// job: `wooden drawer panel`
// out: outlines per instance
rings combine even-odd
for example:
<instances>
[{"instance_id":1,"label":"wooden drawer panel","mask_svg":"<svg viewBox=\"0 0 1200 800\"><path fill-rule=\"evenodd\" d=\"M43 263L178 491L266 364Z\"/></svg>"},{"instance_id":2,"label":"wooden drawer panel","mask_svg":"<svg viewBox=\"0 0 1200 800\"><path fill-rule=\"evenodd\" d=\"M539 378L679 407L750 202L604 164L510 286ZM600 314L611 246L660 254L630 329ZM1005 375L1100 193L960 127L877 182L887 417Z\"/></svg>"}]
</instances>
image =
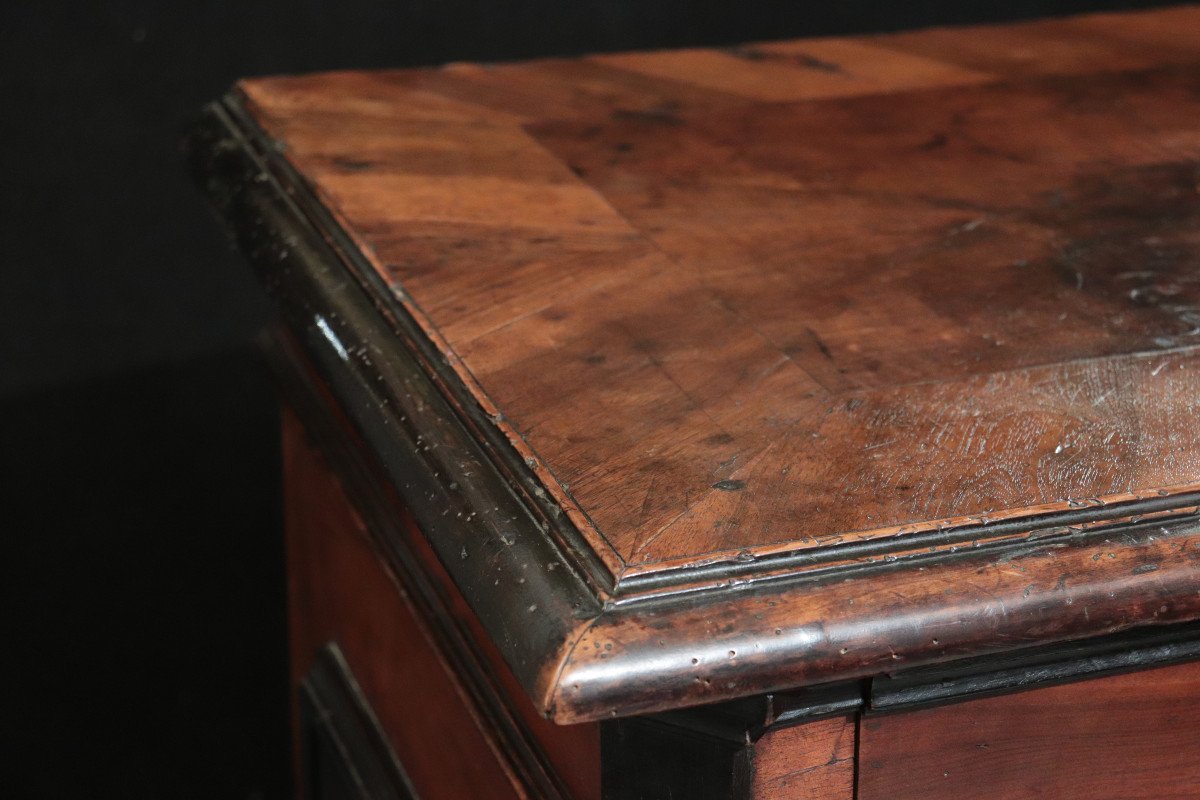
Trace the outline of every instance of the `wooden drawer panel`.
<instances>
[{"instance_id":1,"label":"wooden drawer panel","mask_svg":"<svg viewBox=\"0 0 1200 800\"><path fill-rule=\"evenodd\" d=\"M1196 662L1034 690L924 710L863 718L859 752L859 800L958 800L968 797L980 800L1032 800L1039 797L1060 800L1162 800L1200 797L1200 664Z\"/></svg>"}]
</instances>

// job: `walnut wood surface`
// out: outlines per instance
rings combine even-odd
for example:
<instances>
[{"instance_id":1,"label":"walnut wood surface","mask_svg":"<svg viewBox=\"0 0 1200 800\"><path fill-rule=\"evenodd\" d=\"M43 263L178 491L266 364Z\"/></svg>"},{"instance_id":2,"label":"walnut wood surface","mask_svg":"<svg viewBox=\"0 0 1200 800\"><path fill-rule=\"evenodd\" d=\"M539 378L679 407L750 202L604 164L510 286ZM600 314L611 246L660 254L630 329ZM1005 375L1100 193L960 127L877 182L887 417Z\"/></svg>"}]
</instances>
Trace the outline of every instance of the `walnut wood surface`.
<instances>
[{"instance_id":1,"label":"walnut wood surface","mask_svg":"<svg viewBox=\"0 0 1200 800\"><path fill-rule=\"evenodd\" d=\"M540 712L562 723L652 712L1200 618L1200 450L1196 425L1200 185L1200 9L1180 8L1135 15L1100 15L1015 26L488 66L256 79L214 109L194 146L197 172L270 286L365 462L412 511L424 540Z\"/></svg>"},{"instance_id":2,"label":"walnut wood surface","mask_svg":"<svg viewBox=\"0 0 1200 800\"><path fill-rule=\"evenodd\" d=\"M515 65L262 79L240 86L255 115L355 237L394 291L421 321L616 575L928 528L1200 484L1200 433L1190 424L1200 383L1196 375L1200 125L1200 12L1185 8L1132 17L1109 15L977 31L754 45L734 49L612 55Z\"/></svg>"},{"instance_id":3,"label":"walnut wood surface","mask_svg":"<svg viewBox=\"0 0 1200 800\"><path fill-rule=\"evenodd\" d=\"M1200 740L1195 733L1200 720L1200 664L1194 663L1031 691L928 710L862 719L859 750L859 800L935 800L969 797L981 800L1032 800L1043 797L1064 800L1179 800L1196 797L1200 779Z\"/></svg>"}]
</instances>

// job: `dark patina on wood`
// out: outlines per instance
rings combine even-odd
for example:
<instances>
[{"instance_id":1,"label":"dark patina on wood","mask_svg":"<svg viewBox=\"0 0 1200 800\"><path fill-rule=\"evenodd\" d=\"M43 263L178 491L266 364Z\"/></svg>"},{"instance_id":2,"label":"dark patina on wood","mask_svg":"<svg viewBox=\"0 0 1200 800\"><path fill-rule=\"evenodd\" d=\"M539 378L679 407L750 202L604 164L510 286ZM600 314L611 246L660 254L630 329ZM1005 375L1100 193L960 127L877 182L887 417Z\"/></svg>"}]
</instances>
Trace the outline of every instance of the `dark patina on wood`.
<instances>
[{"instance_id":1,"label":"dark patina on wood","mask_svg":"<svg viewBox=\"0 0 1200 800\"><path fill-rule=\"evenodd\" d=\"M1030 28L1035 64L1015 61L984 34L974 54L936 32L847 40L388 73L348 73L246 82L212 113L194 148L198 171L282 304L287 320L358 437L417 518L432 548L540 710L561 722L661 711L1200 618L1200 433L1196 430L1200 144L1195 10L1180 9L1138 26L1121 17L1093 17ZM1106 72L1093 74L1082 54L1107 47ZM833 72L804 67L813 58L840 66ZM1091 45L1055 51L1059 39Z\"/></svg>"}]
</instances>

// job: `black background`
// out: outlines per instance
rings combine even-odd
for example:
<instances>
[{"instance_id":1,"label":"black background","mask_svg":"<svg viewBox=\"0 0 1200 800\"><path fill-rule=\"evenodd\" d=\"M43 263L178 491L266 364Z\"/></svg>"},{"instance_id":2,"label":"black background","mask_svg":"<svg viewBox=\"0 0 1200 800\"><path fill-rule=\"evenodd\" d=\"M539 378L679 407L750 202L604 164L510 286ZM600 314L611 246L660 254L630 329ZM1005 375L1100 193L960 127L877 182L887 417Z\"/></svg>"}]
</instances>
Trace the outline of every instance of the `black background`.
<instances>
[{"instance_id":1,"label":"black background","mask_svg":"<svg viewBox=\"0 0 1200 800\"><path fill-rule=\"evenodd\" d=\"M285 797L290 794L274 395L250 339L269 318L270 308L188 182L179 145L199 107L240 76L337 68L398 66L906 28L1147 5L1133 2L883 3L854 0L838 3L529 0L525 2L164 0L160 2L8 2L0 3L0 489L3 543L4 664L11 669L0 699L0 792L10 797Z\"/></svg>"}]
</instances>

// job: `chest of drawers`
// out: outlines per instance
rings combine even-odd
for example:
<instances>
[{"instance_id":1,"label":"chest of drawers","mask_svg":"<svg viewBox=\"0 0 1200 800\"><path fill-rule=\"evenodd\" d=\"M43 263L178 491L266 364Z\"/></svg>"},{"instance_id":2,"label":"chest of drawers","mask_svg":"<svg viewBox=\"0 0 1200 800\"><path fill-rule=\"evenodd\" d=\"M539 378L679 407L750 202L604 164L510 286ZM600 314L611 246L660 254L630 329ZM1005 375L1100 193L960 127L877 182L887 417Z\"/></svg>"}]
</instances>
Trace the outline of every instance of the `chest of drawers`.
<instances>
[{"instance_id":1,"label":"chest of drawers","mask_svg":"<svg viewBox=\"0 0 1200 800\"><path fill-rule=\"evenodd\" d=\"M284 437L292 648L301 782L313 796L664 798L1192 797L1199 782L1200 614L1200 425L1200 11L1185 7L992 27L388 72L351 72L247 80L209 109L191 144L196 174L281 305L273 348L288 399Z\"/></svg>"}]
</instances>

